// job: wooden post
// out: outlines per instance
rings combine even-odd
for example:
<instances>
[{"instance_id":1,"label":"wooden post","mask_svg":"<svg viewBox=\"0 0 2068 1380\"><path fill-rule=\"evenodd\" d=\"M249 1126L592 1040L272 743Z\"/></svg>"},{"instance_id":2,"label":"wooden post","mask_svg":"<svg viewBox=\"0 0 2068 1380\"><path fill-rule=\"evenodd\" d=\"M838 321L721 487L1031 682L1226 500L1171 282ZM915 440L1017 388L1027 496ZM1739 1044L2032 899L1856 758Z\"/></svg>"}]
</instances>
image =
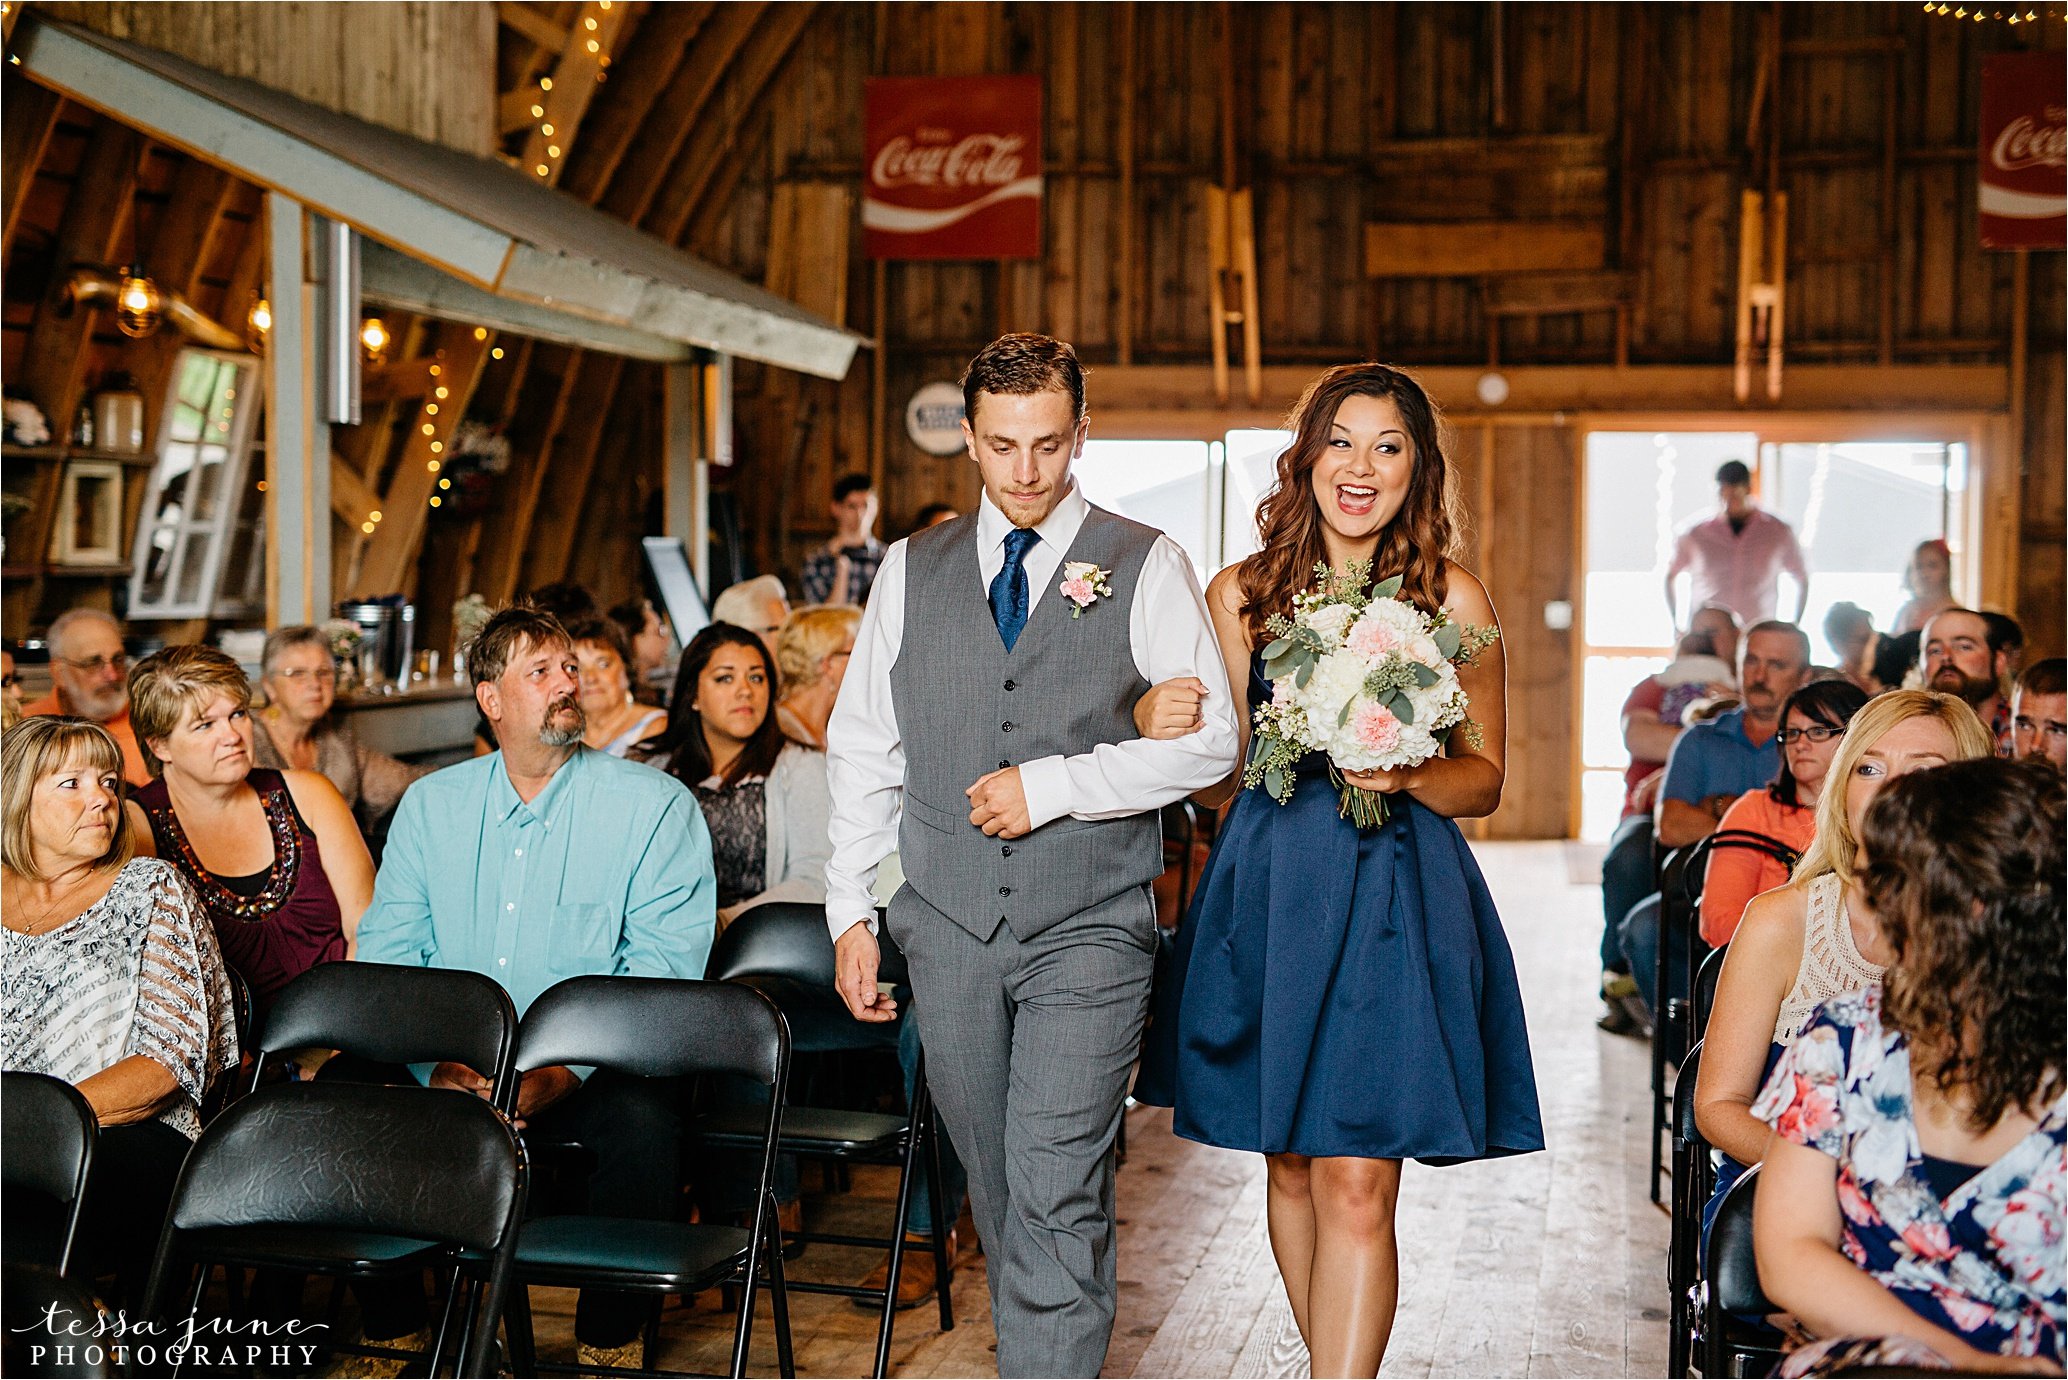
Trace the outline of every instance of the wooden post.
<instances>
[{"instance_id":1,"label":"wooden post","mask_svg":"<svg viewBox=\"0 0 2068 1380\"><path fill-rule=\"evenodd\" d=\"M699 536L696 524L696 490L699 477L698 441L701 425L698 365L687 361L663 366L663 533L684 541L685 547L693 550Z\"/></svg>"},{"instance_id":2,"label":"wooden post","mask_svg":"<svg viewBox=\"0 0 2068 1380\"><path fill-rule=\"evenodd\" d=\"M711 465L730 466L733 462L732 398L733 394L733 361L730 355L717 353L704 366L703 448L699 464L699 481L695 491L695 539L690 545L690 560L700 587L708 596L712 594L708 538L708 472Z\"/></svg>"},{"instance_id":3,"label":"wooden post","mask_svg":"<svg viewBox=\"0 0 2068 1380\"><path fill-rule=\"evenodd\" d=\"M1123 57L1118 136L1119 184L1119 237L1115 269L1118 285L1115 327L1117 362L1124 366L1132 363L1134 295L1134 214L1136 61L1135 14L1134 0L1124 0L1120 7L1120 43Z\"/></svg>"},{"instance_id":4,"label":"wooden post","mask_svg":"<svg viewBox=\"0 0 2068 1380\"><path fill-rule=\"evenodd\" d=\"M301 204L278 193L268 193L265 202L268 295L274 315L267 356L267 440L266 601L269 626L317 622L328 616L331 604L329 542L331 466L328 428L321 419L316 397L316 319L314 291L306 276L307 218Z\"/></svg>"}]
</instances>

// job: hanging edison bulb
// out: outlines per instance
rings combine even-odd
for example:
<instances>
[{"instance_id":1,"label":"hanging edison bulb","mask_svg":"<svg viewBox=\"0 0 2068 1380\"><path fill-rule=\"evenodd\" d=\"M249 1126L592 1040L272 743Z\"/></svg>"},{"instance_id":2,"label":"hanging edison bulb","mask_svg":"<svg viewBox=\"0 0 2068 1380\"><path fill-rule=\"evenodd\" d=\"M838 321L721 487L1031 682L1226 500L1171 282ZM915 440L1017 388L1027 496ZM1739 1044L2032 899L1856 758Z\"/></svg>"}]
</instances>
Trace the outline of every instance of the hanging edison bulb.
<instances>
[{"instance_id":1,"label":"hanging edison bulb","mask_svg":"<svg viewBox=\"0 0 2068 1380\"><path fill-rule=\"evenodd\" d=\"M392 338L383 320L376 315L363 320L360 336L361 343L371 361L377 363L382 361Z\"/></svg>"},{"instance_id":2,"label":"hanging edison bulb","mask_svg":"<svg viewBox=\"0 0 2068 1380\"><path fill-rule=\"evenodd\" d=\"M119 330L133 338L142 338L154 333L162 321L163 299L158 286L148 277L131 268L125 268L120 275L117 292L116 317Z\"/></svg>"},{"instance_id":3,"label":"hanging edison bulb","mask_svg":"<svg viewBox=\"0 0 2068 1380\"><path fill-rule=\"evenodd\" d=\"M254 353L262 352L272 327L272 316L269 300L254 291L247 315L246 330L247 343Z\"/></svg>"}]
</instances>

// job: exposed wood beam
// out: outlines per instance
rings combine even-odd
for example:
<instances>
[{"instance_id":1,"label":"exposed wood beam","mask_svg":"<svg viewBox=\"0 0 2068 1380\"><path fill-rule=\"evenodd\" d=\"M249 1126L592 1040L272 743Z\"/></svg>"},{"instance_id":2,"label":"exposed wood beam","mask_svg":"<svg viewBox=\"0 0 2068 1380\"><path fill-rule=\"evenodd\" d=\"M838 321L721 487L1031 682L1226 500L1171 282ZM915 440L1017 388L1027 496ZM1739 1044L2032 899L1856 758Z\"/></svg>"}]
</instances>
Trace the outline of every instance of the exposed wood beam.
<instances>
[{"instance_id":1,"label":"exposed wood beam","mask_svg":"<svg viewBox=\"0 0 2068 1380\"><path fill-rule=\"evenodd\" d=\"M356 592L378 594L405 590L421 547L428 514L427 500L436 490L437 474L432 465L442 466L442 450L465 412L494 344L493 332L447 323L438 329L439 381L448 388L448 397L440 403L427 400L419 405L394 473L382 498L383 518L368 542ZM440 410L434 415L427 410L434 405Z\"/></svg>"},{"instance_id":2,"label":"exposed wood beam","mask_svg":"<svg viewBox=\"0 0 2068 1380\"><path fill-rule=\"evenodd\" d=\"M498 485L500 510L495 520L484 524L483 539L476 559L474 587L493 606L505 605L514 597L522 572L525 549L546 470L552 462L555 443L573 391L574 382L584 356L577 350L543 350L534 352L535 366L539 354L560 356L563 368L552 387L542 377L528 390L506 429L513 442L512 464Z\"/></svg>"},{"instance_id":3,"label":"exposed wood beam","mask_svg":"<svg viewBox=\"0 0 2068 1380\"><path fill-rule=\"evenodd\" d=\"M545 92L534 82L528 82L513 90L503 93L498 99L498 134L506 135L532 124L543 117Z\"/></svg>"},{"instance_id":4,"label":"exposed wood beam","mask_svg":"<svg viewBox=\"0 0 2068 1380\"><path fill-rule=\"evenodd\" d=\"M558 183L566 167L566 154L599 84L599 77L613 52L629 7L600 0L591 0L581 6L555 67L543 104L545 113L527 138L519 168L551 185Z\"/></svg>"},{"instance_id":5,"label":"exposed wood beam","mask_svg":"<svg viewBox=\"0 0 2068 1380\"><path fill-rule=\"evenodd\" d=\"M392 400L412 400L422 398L437 386L431 370L438 362L431 356L367 366L363 369L361 391L362 403L370 404Z\"/></svg>"},{"instance_id":6,"label":"exposed wood beam","mask_svg":"<svg viewBox=\"0 0 2068 1380\"><path fill-rule=\"evenodd\" d=\"M518 33L539 47L557 51L565 49L569 35L569 29L554 22L527 5L511 0L499 0L496 6L498 23Z\"/></svg>"},{"instance_id":7,"label":"exposed wood beam","mask_svg":"<svg viewBox=\"0 0 2068 1380\"><path fill-rule=\"evenodd\" d=\"M716 8L709 0L685 0L651 9L628 38L623 55L614 65L612 77L595 99L583 125L583 138L576 153L570 155L563 189L593 204L608 186L640 130Z\"/></svg>"},{"instance_id":8,"label":"exposed wood beam","mask_svg":"<svg viewBox=\"0 0 2068 1380\"><path fill-rule=\"evenodd\" d=\"M4 231L0 231L0 255L11 249L22 211L57 120L62 98L55 92L23 77L10 65L5 68L4 95L0 102L0 163L0 203L4 203ZM14 6L7 17L10 27L20 7Z\"/></svg>"},{"instance_id":9,"label":"exposed wood beam","mask_svg":"<svg viewBox=\"0 0 2068 1380\"><path fill-rule=\"evenodd\" d=\"M736 146L741 129L757 107L762 93L782 66L818 8L815 2L782 4L757 29L731 70L733 84L726 103L729 112L722 128L697 141L688 158L679 161L648 215L647 226L670 244L679 244L690 218L700 206L711 180L726 157L740 155Z\"/></svg>"},{"instance_id":10,"label":"exposed wood beam","mask_svg":"<svg viewBox=\"0 0 2068 1380\"><path fill-rule=\"evenodd\" d=\"M643 223L667 172L673 166L705 106L769 5L758 0L723 6L698 36L685 61L679 66L595 204L634 225Z\"/></svg>"},{"instance_id":11,"label":"exposed wood beam","mask_svg":"<svg viewBox=\"0 0 2068 1380\"><path fill-rule=\"evenodd\" d=\"M540 497L525 541L524 580L528 588L566 577L570 554L595 470L598 452L614 408L591 405L597 399L614 398L626 366L623 357L586 351L574 375L569 408L563 411L563 430L554 443L553 464L542 468Z\"/></svg>"},{"instance_id":12,"label":"exposed wood beam","mask_svg":"<svg viewBox=\"0 0 2068 1380\"><path fill-rule=\"evenodd\" d=\"M53 289L34 317L17 381L44 410L55 433L62 435L69 427L81 395L95 311L81 307L62 317L54 308L68 270L74 262L103 263L109 259L132 214L132 200L144 141L134 130L113 120L100 119L91 138L52 248Z\"/></svg>"},{"instance_id":13,"label":"exposed wood beam","mask_svg":"<svg viewBox=\"0 0 2068 1380\"><path fill-rule=\"evenodd\" d=\"M331 509L334 514L356 532L360 523L373 511L382 509L382 499L362 478L353 465L333 450L331 460Z\"/></svg>"},{"instance_id":14,"label":"exposed wood beam","mask_svg":"<svg viewBox=\"0 0 2068 1380\"><path fill-rule=\"evenodd\" d=\"M169 201L160 215L151 243L142 250L142 262L164 290L193 301L227 210L239 190L236 181L229 173L198 159L186 159L175 174ZM162 329L142 343L137 374L145 408L145 431L149 448L155 451L166 396L185 342L177 331ZM235 330L243 326L243 302L225 300L224 324Z\"/></svg>"}]
</instances>

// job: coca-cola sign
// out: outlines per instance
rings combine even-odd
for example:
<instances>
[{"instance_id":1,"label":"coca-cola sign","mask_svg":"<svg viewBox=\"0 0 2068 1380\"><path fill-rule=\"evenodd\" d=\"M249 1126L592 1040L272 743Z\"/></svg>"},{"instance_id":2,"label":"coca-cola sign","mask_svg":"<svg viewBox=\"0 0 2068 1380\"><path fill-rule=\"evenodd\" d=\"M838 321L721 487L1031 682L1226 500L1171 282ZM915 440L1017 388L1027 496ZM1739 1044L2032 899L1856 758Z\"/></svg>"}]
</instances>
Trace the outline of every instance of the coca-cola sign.
<instances>
[{"instance_id":1,"label":"coca-cola sign","mask_svg":"<svg viewBox=\"0 0 2068 1380\"><path fill-rule=\"evenodd\" d=\"M875 78L866 82L863 223L867 255L886 259L977 259L1036 258L1041 253L1041 79L1035 75L953 78Z\"/></svg>"},{"instance_id":2,"label":"coca-cola sign","mask_svg":"<svg viewBox=\"0 0 2068 1380\"><path fill-rule=\"evenodd\" d=\"M2068 247L2068 69L2058 52L1992 54L1984 59L1978 176L1981 244L1989 249Z\"/></svg>"}]
</instances>

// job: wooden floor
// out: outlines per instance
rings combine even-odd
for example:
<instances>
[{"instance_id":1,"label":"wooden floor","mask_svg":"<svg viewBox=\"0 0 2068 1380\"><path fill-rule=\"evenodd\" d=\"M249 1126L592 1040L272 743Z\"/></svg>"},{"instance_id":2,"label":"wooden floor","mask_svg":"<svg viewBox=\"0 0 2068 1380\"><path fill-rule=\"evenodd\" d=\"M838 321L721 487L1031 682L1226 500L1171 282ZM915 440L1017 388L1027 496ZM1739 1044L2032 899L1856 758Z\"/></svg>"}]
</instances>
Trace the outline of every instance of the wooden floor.
<instances>
[{"instance_id":1,"label":"wooden floor","mask_svg":"<svg viewBox=\"0 0 2068 1380\"><path fill-rule=\"evenodd\" d=\"M1646 1198L1646 1047L1595 1029L1599 888L1576 884L1567 845L1483 844L1477 850L1507 927L1520 969L1549 1148L1544 1154L1442 1169L1407 1165L1398 1222L1404 1280L1384 1376L1662 1376L1666 1363L1664 1260L1668 1222ZM1262 1160L1175 1139L1167 1111L1139 1107L1129 1113L1129 1158L1119 1175L1121 1301L1106 1376L1274 1377L1307 1375L1306 1359L1279 1287L1265 1234ZM981 1376L995 1373L983 1262L966 1256L956 1280L957 1328L943 1335L931 1306L900 1315L891 1373L902 1376ZM839 1298L797 1295L791 1305L800 1376L865 1376L873 1358L874 1318ZM731 1319L713 1310L670 1309L664 1321L661 1366L723 1371ZM889 1215L891 1185L885 1176L859 1171L848 1195L813 1197L816 1175L806 1169L806 1212L815 1226L877 1229ZM814 1246L791 1268L794 1276L857 1281L875 1262L860 1251ZM533 1295L542 1352L571 1351L572 1294L541 1289ZM757 1327L751 1374L775 1373L765 1304Z\"/></svg>"}]
</instances>

